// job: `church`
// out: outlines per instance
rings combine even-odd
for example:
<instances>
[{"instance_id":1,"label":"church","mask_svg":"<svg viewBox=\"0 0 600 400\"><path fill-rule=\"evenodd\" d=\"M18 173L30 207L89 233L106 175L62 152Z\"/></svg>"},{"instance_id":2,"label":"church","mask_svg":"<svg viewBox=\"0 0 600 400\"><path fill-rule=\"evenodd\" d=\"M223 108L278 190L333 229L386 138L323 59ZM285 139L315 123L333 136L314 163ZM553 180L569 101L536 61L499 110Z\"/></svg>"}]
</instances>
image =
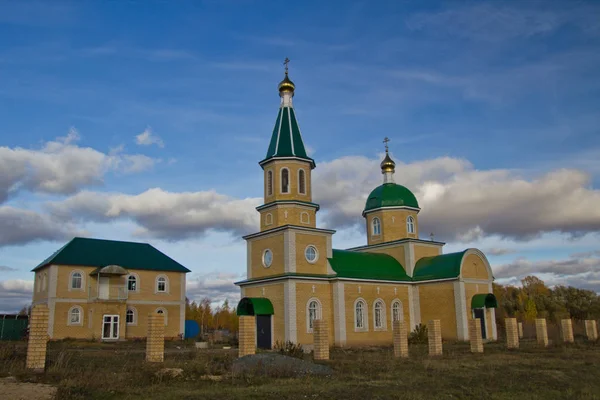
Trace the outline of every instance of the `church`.
<instances>
[{"instance_id":1,"label":"church","mask_svg":"<svg viewBox=\"0 0 600 400\"><path fill-rule=\"evenodd\" d=\"M313 342L313 323L315 319L327 319L329 327L329 342L335 346L387 345L392 343L392 325L395 320L405 321L410 331L420 324L439 319L444 340L469 340L468 320L480 317L484 339L497 340L495 310L497 303L492 290L493 275L489 262L481 250L470 248L460 252L443 254L443 242L421 239L419 235L419 202L411 190L394 181L395 163L389 155L386 138L386 155L381 163L382 183L368 194L362 214L366 228L366 245L344 250L333 248L334 230L317 228L316 217L320 206L312 201L311 171L316 168L315 160L308 156L293 105L295 85L288 76L287 58L285 76L278 86L280 106L265 158L259 164L264 174L264 204L257 207L260 217L260 231L243 237L247 243L247 279L236 283L241 289L241 299L237 309L238 315L256 315L257 344L259 348L272 348L276 343L289 341L310 347Z\"/></svg>"}]
</instances>

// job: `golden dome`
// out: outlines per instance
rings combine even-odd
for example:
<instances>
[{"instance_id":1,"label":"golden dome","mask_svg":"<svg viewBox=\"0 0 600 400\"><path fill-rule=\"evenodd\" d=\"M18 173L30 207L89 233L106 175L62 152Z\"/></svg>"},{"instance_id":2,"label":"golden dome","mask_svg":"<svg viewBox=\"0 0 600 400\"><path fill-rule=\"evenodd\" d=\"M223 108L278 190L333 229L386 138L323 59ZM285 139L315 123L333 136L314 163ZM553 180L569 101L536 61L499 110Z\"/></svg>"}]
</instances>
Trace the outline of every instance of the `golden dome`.
<instances>
[{"instance_id":1,"label":"golden dome","mask_svg":"<svg viewBox=\"0 0 600 400\"><path fill-rule=\"evenodd\" d=\"M382 173L390 172L394 172L395 170L395 163L391 158L389 155L388 151L386 149L386 155L383 161L382 161L380 165L382 170Z\"/></svg>"},{"instance_id":2,"label":"golden dome","mask_svg":"<svg viewBox=\"0 0 600 400\"><path fill-rule=\"evenodd\" d=\"M279 83L278 88L278 89L281 95L284 92L292 92L292 96L295 89L295 86L293 82L289 79L287 71L286 71L284 79Z\"/></svg>"}]
</instances>

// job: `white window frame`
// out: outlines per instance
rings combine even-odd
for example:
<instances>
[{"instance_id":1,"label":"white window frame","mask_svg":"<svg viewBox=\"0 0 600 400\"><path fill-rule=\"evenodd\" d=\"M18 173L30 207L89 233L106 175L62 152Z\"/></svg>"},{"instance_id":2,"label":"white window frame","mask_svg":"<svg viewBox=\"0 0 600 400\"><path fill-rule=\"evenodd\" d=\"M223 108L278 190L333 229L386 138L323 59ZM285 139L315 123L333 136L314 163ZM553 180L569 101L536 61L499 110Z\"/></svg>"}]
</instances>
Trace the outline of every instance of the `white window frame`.
<instances>
[{"instance_id":1,"label":"white window frame","mask_svg":"<svg viewBox=\"0 0 600 400\"><path fill-rule=\"evenodd\" d=\"M126 310L126 316L125 314L126 324L128 326L136 326L138 321L138 313L136 308L132 306L128 306ZM132 322L128 322L127 319L127 317L130 310L133 314L133 320Z\"/></svg>"},{"instance_id":2,"label":"white window frame","mask_svg":"<svg viewBox=\"0 0 600 400\"><path fill-rule=\"evenodd\" d=\"M67 319L67 325L70 326L83 326L84 315L83 314L83 309L81 306L75 305L69 309ZM79 314L79 321L77 322L72 322L71 317L74 310L77 310Z\"/></svg>"},{"instance_id":3,"label":"white window frame","mask_svg":"<svg viewBox=\"0 0 600 400\"><path fill-rule=\"evenodd\" d=\"M415 232L415 228L414 219L412 216L408 216L406 220L407 228L407 233L410 234L414 234Z\"/></svg>"},{"instance_id":4,"label":"white window frame","mask_svg":"<svg viewBox=\"0 0 600 400\"><path fill-rule=\"evenodd\" d=\"M82 270L72 270L70 273L69 277L68 290L71 291L84 291L85 285L85 276ZM78 288L73 287L73 278L75 274L80 274L81 278L81 286L82 287Z\"/></svg>"},{"instance_id":5,"label":"white window frame","mask_svg":"<svg viewBox=\"0 0 600 400\"><path fill-rule=\"evenodd\" d=\"M402 322L404 321L403 304L399 299L394 299L391 304L391 308L390 309L391 313L390 316L390 320L393 328L394 318L394 305L398 304L398 313L399 321Z\"/></svg>"},{"instance_id":6,"label":"white window frame","mask_svg":"<svg viewBox=\"0 0 600 400\"><path fill-rule=\"evenodd\" d=\"M367 302L362 298L357 298L354 303L354 313L353 311L354 319L354 324L353 322L355 332L368 332L369 328L368 307ZM357 323L357 305L362 302L362 313L363 311L362 320L363 326L359 327Z\"/></svg>"},{"instance_id":7,"label":"white window frame","mask_svg":"<svg viewBox=\"0 0 600 400\"><path fill-rule=\"evenodd\" d=\"M273 262L273 254L272 250L269 249L265 249L263 252L261 259L264 268L270 268ZM270 252L271 254L271 262L267 265L265 258L267 252Z\"/></svg>"},{"instance_id":8,"label":"white window frame","mask_svg":"<svg viewBox=\"0 0 600 400\"><path fill-rule=\"evenodd\" d=\"M311 264L315 264L319 259L319 252L316 246L312 244L310 244L305 248L304 253L304 255L307 262ZM311 261L311 260L308 259L307 254L306 254L309 248L313 248L315 252L315 259Z\"/></svg>"},{"instance_id":9,"label":"white window frame","mask_svg":"<svg viewBox=\"0 0 600 400\"><path fill-rule=\"evenodd\" d=\"M166 275L162 274L161 274L157 276L155 280L155 294L158 293L164 293L168 294L170 289L169 286L169 279ZM166 279L165 280L165 290L163 291L159 290L159 280L162 278Z\"/></svg>"},{"instance_id":10,"label":"white window frame","mask_svg":"<svg viewBox=\"0 0 600 400\"><path fill-rule=\"evenodd\" d=\"M322 305L319 299L315 297L313 297L308 300L306 304L306 329L307 333L313 333L314 331L314 326L312 329L310 326L310 305L312 302L316 302L317 306L315 319L321 319L322 317Z\"/></svg>"},{"instance_id":11,"label":"white window frame","mask_svg":"<svg viewBox=\"0 0 600 400\"><path fill-rule=\"evenodd\" d=\"M266 187L267 196L272 196L273 194L273 171L269 169L266 173L267 177L267 189Z\"/></svg>"},{"instance_id":12,"label":"white window frame","mask_svg":"<svg viewBox=\"0 0 600 400\"><path fill-rule=\"evenodd\" d=\"M310 224L310 214L307 212L301 212L300 217L300 222L306 224Z\"/></svg>"},{"instance_id":13,"label":"white window frame","mask_svg":"<svg viewBox=\"0 0 600 400\"><path fill-rule=\"evenodd\" d=\"M298 178L298 193L304 195L306 195L307 191L306 186L306 172L303 168L299 168L301 169L298 169L297 180ZM301 181L300 178L301 172L302 172L304 179L304 185L301 185ZM302 188L305 190L301 191L301 189Z\"/></svg>"},{"instance_id":14,"label":"white window frame","mask_svg":"<svg viewBox=\"0 0 600 400\"><path fill-rule=\"evenodd\" d=\"M272 225L273 223L273 217L272 213L268 213L266 214L265 215L265 225Z\"/></svg>"},{"instance_id":15,"label":"white window frame","mask_svg":"<svg viewBox=\"0 0 600 400\"><path fill-rule=\"evenodd\" d=\"M280 169L280 193L283 194L289 194L290 192L291 187L290 176L290 172L288 168L286 167ZM287 171L288 180L287 191L283 191L284 187L283 182L283 172L286 171Z\"/></svg>"},{"instance_id":16,"label":"white window frame","mask_svg":"<svg viewBox=\"0 0 600 400\"><path fill-rule=\"evenodd\" d=\"M160 307L155 310L155 313L160 314L160 311L162 311L162 313L164 316L164 323L166 327L168 324L168 313L167 309L163 307Z\"/></svg>"},{"instance_id":17,"label":"white window frame","mask_svg":"<svg viewBox=\"0 0 600 400\"><path fill-rule=\"evenodd\" d=\"M381 220L378 218L380 217L374 217L371 222L372 231L371 229L372 236L380 236L381 234Z\"/></svg>"},{"instance_id":18,"label":"white window frame","mask_svg":"<svg viewBox=\"0 0 600 400\"><path fill-rule=\"evenodd\" d=\"M126 282L127 286L126 285L128 292L139 292L140 290L140 279L138 274L134 273L129 273L131 274L128 274ZM135 290L129 290L129 281L130 277L133 277L135 280Z\"/></svg>"},{"instance_id":19,"label":"white window frame","mask_svg":"<svg viewBox=\"0 0 600 400\"><path fill-rule=\"evenodd\" d=\"M383 331L387 330L386 311L386 306L384 301L380 297L373 302L373 322L374 330L379 331ZM380 321L381 325L378 327L377 320L376 310L379 303L380 307Z\"/></svg>"}]
</instances>

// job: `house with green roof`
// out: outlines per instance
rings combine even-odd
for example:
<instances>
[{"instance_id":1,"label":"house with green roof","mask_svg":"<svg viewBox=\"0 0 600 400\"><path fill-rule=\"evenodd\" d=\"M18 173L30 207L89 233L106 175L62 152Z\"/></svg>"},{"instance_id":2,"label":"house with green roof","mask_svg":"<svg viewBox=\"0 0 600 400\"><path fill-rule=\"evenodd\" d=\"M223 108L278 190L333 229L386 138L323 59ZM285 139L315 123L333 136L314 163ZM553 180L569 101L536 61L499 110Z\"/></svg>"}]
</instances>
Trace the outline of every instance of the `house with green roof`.
<instances>
[{"instance_id":1,"label":"house with green roof","mask_svg":"<svg viewBox=\"0 0 600 400\"><path fill-rule=\"evenodd\" d=\"M317 228L316 215L320 206L312 201L312 171L317 165L306 151L293 103L296 87L289 77L286 64L285 76L279 85L280 106L265 158L259 162L264 178L264 204L256 208L260 215L260 231L244 237L247 244L247 279L236 283L240 287L242 299L237 308L238 315L255 317L258 348L271 348L276 341L289 341L309 346L313 343L314 320L328 320L330 342L338 346L353 346L387 344L392 342L392 326L395 321L404 322L409 330L431 320L440 320L443 338L450 340L469 340L469 320L479 319L483 338L496 340L495 310L496 304L492 289L493 276L490 263L479 249L466 249L460 252L443 254L444 243L430 239L422 239L419 230L419 214L421 209L416 195L408 188L395 182L395 163L388 152L389 139L385 139L385 157L380 164L383 182L366 195L362 213L366 230L366 245L344 250L333 248L333 230Z\"/></svg>"},{"instance_id":2,"label":"house with green roof","mask_svg":"<svg viewBox=\"0 0 600 400\"><path fill-rule=\"evenodd\" d=\"M178 338L184 334L186 275L190 270L149 244L75 237L31 270L35 273L34 283L33 304L46 304L49 309L49 319L48 334L51 339L73 338L112 341L145 337L147 333L147 324L149 313L163 314L165 322L165 337Z\"/></svg>"}]
</instances>

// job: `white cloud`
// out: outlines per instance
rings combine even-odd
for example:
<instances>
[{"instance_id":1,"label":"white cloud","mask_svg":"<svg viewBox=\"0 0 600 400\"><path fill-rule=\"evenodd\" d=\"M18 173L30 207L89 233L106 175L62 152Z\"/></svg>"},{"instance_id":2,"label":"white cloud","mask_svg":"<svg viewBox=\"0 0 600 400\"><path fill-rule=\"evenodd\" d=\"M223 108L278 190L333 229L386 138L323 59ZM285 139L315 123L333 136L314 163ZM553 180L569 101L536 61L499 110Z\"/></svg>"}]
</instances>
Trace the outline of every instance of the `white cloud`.
<instances>
[{"instance_id":1,"label":"white cloud","mask_svg":"<svg viewBox=\"0 0 600 400\"><path fill-rule=\"evenodd\" d=\"M148 146L154 144L160 147L164 147L164 143L161 138L153 133L150 127L147 127L144 131L136 136L136 143L139 145Z\"/></svg>"},{"instance_id":2,"label":"white cloud","mask_svg":"<svg viewBox=\"0 0 600 400\"><path fill-rule=\"evenodd\" d=\"M246 278L244 274L224 273L215 271L210 273L193 276L187 281L186 294L190 301L194 301L198 302L207 296L213 303L223 303L226 299L232 307L236 306L240 298L240 289L234 285L234 282L242 280Z\"/></svg>"},{"instance_id":3,"label":"white cloud","mask_svg":"<svg viewBox=\"0 0 600 400\"><path fill-rule=\"evenodd\" d=\"M4 266L0 265L0 272L13 272L18 270L16 268L12 268L7 266Z\"/></svg>"},{"instance_id":4,"label":"white cloud","mask_svg":"<svg viewBox=\"0 0 600 400\"><path fill-rule=\"evenodd\" d=\"M31 304L33 291L33 281L17 279L18 280L12 280L0 281L0 312L16 312L25 306Z\"/></svg>"}]
</instances>

